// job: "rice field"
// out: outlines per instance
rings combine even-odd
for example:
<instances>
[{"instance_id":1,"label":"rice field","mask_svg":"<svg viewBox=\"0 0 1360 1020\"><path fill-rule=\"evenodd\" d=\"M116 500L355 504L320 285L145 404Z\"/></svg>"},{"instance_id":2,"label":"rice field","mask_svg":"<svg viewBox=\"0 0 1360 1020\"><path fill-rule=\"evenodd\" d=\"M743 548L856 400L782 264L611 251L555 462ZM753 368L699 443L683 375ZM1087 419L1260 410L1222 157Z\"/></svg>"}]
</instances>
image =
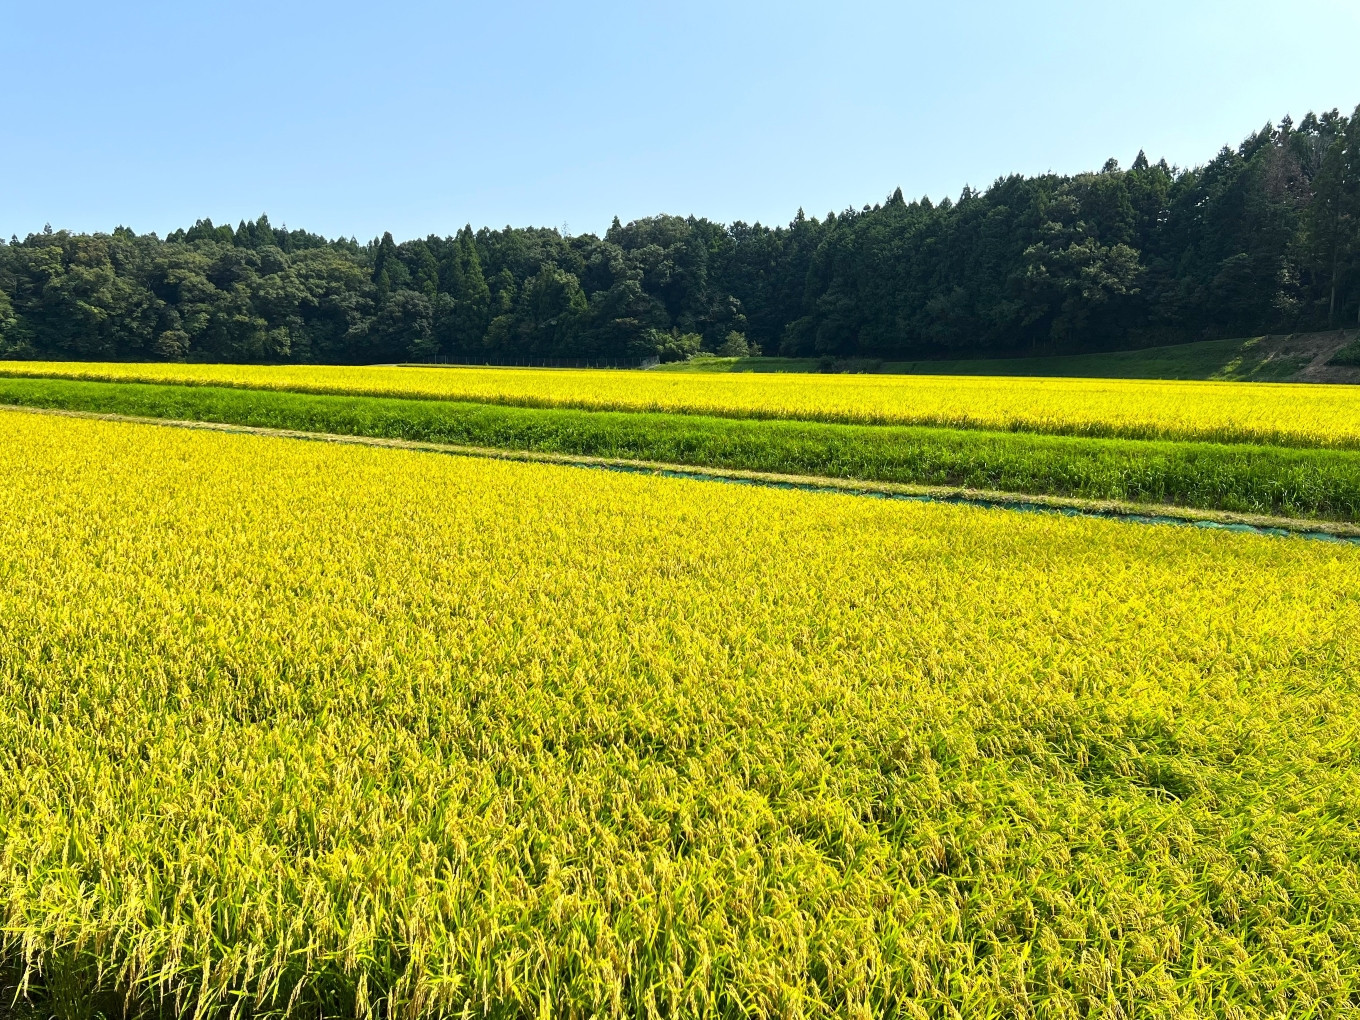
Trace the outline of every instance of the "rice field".
<instances>
[{"instance_id":1,"label":"rice field","mask_svg":"<svg viewBox=\"0 0 1360 1020\"><path fill-rule=\"evenodd\" d=\"M583 411L563 408L530 408L457 401L323 395L224 387L102 382L31 377L0 379L0 404L61 411L388 439L574 457L605 458L768 474L1008 494L1013 499L1034 495L1087 502L1102 501L1282 518L1355 524L1360 522L1360 451L1329 448L1292 448L1198 442L1077 437L916 426L873 426L767 419L739 419L669 413Z\"/></svg>"},{"instance_id":2,"label":"rice field","mask_svg":"<svg viewBox=\"0 0 1360 1020\"><path fill-rule=\"evenodd\" d=\"M0 421L0 978L62 1018L156 1010L178 1016L1075 1016L1338 1015L1360 1007L1360 550L1319 543L774 490L8 412Z\"/></svg>"},{"instance_id":3,"label":"rice field","mask_svg":"<svg viewBox=\"0 0 1360 1020\"><path fill-rule=\"evenodd\" d=\"M14 362L0 365L0 374L52 376L106 381L169 382L290 390L299 392L461 400L545 407L670 412L876 424L919 424L1074 435L1181 439L1360 448L1360 387L1334 385L955 376L653 373L633 371L586 371L491 368L445 368Z\"/></svg>"}]
</instances>

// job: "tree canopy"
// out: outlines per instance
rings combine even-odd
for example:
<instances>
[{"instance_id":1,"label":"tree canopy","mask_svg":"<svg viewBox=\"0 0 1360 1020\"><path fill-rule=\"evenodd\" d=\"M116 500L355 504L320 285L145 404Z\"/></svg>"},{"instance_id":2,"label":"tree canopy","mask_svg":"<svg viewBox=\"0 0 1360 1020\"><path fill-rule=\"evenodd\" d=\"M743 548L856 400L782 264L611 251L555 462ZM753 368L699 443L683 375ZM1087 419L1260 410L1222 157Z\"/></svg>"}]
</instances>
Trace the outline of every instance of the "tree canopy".
<instances>
[{"instance_id":1,"label":"tree canopy","mask_svg":"<svg viewBox=\"0 0 1360 1020\"><path fill-rule=\"evenodd\" d=\"M1334 111L1268 126L1194 170L1151 163L1141 151L1127 170L1111 159L1096 173L1000 178L983 192L965 186L957 201L906 200L899 189L879 204L777 226L664 215L613 225L603 235L566 236L551 228L462 229L456 235L395 242L390 233L366 244L271 226L267 216L232 227L203 220L162 238L121 227L106 235L47 230L0 246L0 356L370 363L443 358L466 361L678 359L699 351L893 358L1095 350L1258 332L1324 328L1360 322L1360 114Z\"/></svg>"}]
</instances>

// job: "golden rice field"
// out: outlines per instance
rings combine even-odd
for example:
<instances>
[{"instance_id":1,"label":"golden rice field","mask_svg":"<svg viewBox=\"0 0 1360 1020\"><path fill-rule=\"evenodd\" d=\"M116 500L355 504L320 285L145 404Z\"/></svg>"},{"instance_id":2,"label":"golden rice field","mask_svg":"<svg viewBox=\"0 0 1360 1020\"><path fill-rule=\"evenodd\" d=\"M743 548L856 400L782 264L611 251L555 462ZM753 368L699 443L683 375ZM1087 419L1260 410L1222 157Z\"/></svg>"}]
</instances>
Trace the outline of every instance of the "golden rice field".
<instances>
[{"instance_id":1,"label":"golden rice field","mask_svg":"<svg viewBox=\"0 0 1360 1020\"><path fill-rule=\"evenodd\" d=\"M70 1018L132 1007L180 1016L543 1016L966 1017L1335 1016L1360 1005L1360 549L1305 541L785 491L9 412L0 419L0 975Z\"/></svg>"},{"instance_id":2,"label":"golden rice field","mask_svg":"<svg viewBox=\"0 0 1360 1020\"><path fill-rule=\"evenodd\" d=\"M345 393L635 411L665 411L872 423L913 423L1096 436L1159 437L1360 448L1360 387L1332 385L958 376L665 373L498 368L442 368L13 362L0 365L0 374L54 376L115 381L180 382L328 393Z\"/></svg>"}]
</instances>

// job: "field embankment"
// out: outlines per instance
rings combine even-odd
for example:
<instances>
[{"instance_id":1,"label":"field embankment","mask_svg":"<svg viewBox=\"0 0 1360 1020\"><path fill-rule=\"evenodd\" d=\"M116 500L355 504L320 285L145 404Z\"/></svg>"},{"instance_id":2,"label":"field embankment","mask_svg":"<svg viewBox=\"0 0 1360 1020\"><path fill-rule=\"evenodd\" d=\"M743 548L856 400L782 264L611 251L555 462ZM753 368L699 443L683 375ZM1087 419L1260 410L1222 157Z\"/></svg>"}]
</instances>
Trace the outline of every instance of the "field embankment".
<instances>
[{"instance_id":1,"label":"field embankment","mask_svg":"<svg viewBox=\"0 0 1360 1020\"><path fill-rule=\"evenodd\" d=\"M10 362L0 365L0 375L230 387L325 394L469 401L517 406L670 413L861 424L918 425L1058 435L1253 443L1290 446L1360 448L1360 387L1197 382L941 376L700 374L526 369L220 365Z\"/></svg>"},{"instance_id":2,"label":"field embankment","mask_svg":"<svg viewBox=\"0 0 1360 1020\"><path fill-rule=\"evenodd\" d=\"M1099 439L909 426L870 426L652 413L595 412L442 401L306 394L215 387L0 378L0 404L442 443L927 486L948 486L1020 494L1158 504L1251 514L1351 522L1360 520L1360 451L1146 440Z\"/></svg>"},{"instance_id":3,"label":"field embankment","mask_svg":"<svg viewBox=\"0 0 1360 1020\"><path fill-rule=\"evenodd\" d=\"M1352 807L1360 800L1360 554L1348 547L952 507L896 503L13 413L0 426L0 900L0 973L27 974L30 996L66 1017L131 1007L332 1016L577 1015L1093 1015L1115 1001L1126 1014L1343 1014L1360 1006L1360 843Z\"/></svg>"},{"instance_id":4,"label":"field embankment","mask_svg":"<svg viewBox=\"0 0 1360 1020\"><path fill-rule=\"evenodd\" d=\"M1325 332L1270 335L1189 343L1124 351L1072 355L956 360L902 361L885 362L856 359L798 359L767 357L757 358L709 358L660 366L662 372L749 373L841 371L908 374L1123 379L1253 381L1360 384L1360 360L1346 349L1360 338L1360 330L1334 330Z\"/></svg>"}]
</instances>

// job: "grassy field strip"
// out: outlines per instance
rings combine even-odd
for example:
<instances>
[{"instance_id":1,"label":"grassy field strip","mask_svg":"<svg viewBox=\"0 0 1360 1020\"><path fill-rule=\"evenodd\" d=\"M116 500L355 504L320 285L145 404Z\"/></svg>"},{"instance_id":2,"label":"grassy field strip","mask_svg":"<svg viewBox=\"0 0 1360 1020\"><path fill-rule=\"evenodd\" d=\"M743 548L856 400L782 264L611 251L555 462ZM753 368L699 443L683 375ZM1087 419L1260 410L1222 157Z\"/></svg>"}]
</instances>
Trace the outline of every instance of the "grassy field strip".
<instances>
[{"instance_id":1,"label":"grassy field strip","mask_svg":"<svg viewBox=\"0 0 1360 1020\"><path fill-rule=\"evenodd\" d=\"M841 371L875 371L900 374L1073 377L1104 379L1287 381L1356 383L1359 373L1351 366L1330 364L1328 360L1360 334L1353 330L1330 330L1326 332L1232 338L1110 352L1006 358L888 362L841 361ZM738 358L703 358L659 366L654 372L740 372L757 373L822 371L816 358L795 359L765 356Z\"/></svg>"},{"instance_id":2,"label":"grassy field strip","mask_svg":"<svg viewBox=\"0 0 1360 1020\"><path fill-rule=\"evenodd\" d=\"M94 382L64 379L0 378L0 403L324 432L751 471L1138 504L1162 504L1276 517L1360 521L1360 451L1284 448L1161 440L1098 439L906 426L869 426L635 412L604 412L358 396L334 396L218 387Z\"/></svg>"},{"instance_id":3,"label":"grassy field strip","mask_svg":"<svg viewBox=\"0 0 1360 1020\"><path fill-rule=\"evenodd\" d=\"M302 392L491 402L520 406L664 412L870 424L914 424L1065 435L1178 439L1360 449L1360 387L1292 384L951 376L700 374L453 367L437 368L25 362L5 362L0 374L132 382L214 385Z\"/></svg>"},{"instance_id":4,"label":"grassy field strip","mask_svg":"<svg viewBox=\"0 0 1360 1020\"><path fill-rule=\"evenodd\" d=\"M45 1016L118 1015L124 1004L168 1015L287 1017L608 1016L1342 1016L1360 1008L1360 938L1360 550L1348 546L725 485L344 445L16 412L0 422L0 975L26 980Z\"/></svg>"},{"instance_id":5,"label":"grassy field strip","mask_svg":"<svg viewBox=\"0 0 1360 1020\"><path fill-rule=\"evenodd\" d=\"M1110 500L1079 499L952 486L932 486L719 468L644 460L486 447L209 422L0 404L0 412L55 415L65 417L417 451L450 455L662 475L666 477L740 482L767 487L905 499L1155 523L1214 526L1237 526L1264 534L1360 539L1360 524L1238 513Z\"/></svg>"}]
</instances>

